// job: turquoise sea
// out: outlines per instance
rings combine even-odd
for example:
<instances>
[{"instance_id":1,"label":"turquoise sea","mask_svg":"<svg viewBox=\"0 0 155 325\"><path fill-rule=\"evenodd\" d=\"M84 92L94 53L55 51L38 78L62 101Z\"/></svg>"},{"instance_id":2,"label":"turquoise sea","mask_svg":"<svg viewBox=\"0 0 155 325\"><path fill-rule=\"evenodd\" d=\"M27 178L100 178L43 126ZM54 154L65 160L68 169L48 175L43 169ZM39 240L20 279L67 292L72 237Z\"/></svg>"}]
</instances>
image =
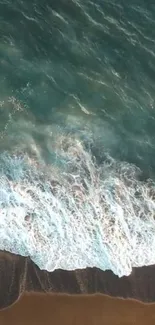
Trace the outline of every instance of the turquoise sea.
<instances>
[{"instance_id":1,"label":"turquoise sea","mask_svg":"<svg viewBox=\"0 0 155 325\"><path fill-rule=\"evenodd\" d=\"M103 270L110 269L120 276L130 274L133 266L155 264L155 82L155 4L148 0L104 0L59 0L55 1L43 0L0 0L0 248L31 257L40 268L50 271L58 268L67 269L84 268L88 266L96 266Z\"/></svg>"}]
</instances>

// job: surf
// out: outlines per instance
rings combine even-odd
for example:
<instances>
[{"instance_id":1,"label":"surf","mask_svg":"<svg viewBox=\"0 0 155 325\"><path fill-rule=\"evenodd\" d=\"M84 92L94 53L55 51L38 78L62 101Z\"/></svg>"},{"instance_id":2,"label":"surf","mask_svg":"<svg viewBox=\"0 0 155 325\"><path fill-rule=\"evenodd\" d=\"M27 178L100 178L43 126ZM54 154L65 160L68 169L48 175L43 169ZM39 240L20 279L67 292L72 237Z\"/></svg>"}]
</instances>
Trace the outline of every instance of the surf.
<instances>
[{"instance_id":1,"label":"surf","mask_svg":"<svg viewBox=\"0 0 155 325\"><path fill-rule=\"evenodd\" d=\"M35 153L31 154L17 151L13 153L6 151L0 154L0 249L25 256L29 256L40 268L49 271L57 269L73 270L89 267L95 267L105 270L110 269L120 277L132 273L132 267L154 264L155 260L154 248L155 244L155 205L154 201L155 189L154 183L149 179L145 182L141 180L141 170L133 164L116 160L105 152L103 161L99 163L93 155L91 149L85 145L84 141L64 132L54 136L51 145L55 153L55 162L47 163Z\"/></svg>"}]
</instances>

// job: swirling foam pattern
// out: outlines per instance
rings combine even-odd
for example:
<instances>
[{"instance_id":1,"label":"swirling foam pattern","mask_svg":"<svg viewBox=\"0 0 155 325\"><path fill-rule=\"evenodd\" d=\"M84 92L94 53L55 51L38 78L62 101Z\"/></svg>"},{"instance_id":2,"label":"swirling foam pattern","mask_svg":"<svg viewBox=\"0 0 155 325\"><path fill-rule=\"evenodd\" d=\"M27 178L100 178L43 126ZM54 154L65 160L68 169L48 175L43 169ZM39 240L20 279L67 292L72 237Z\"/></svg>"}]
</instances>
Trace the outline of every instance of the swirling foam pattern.
<instances>
[{"instance_id":1,"label":"swirling foam pattern","mask_svg":"<svg viewBox=\"0 0 155 325\"><path fill-rule=\"evenodd\" d=\"M57 141L57 159L63 161L63 168L45 164L34 156L30 158L27 154L10 154L6 152L0 155L0 248L25 256L29 256L42 269L52 271L59 268L69 270L90 267L97 267L103 270L110 269L120 277L131 273L133 267L151 264L155 264L155 204L154 200L155 190L154 184L149 179L146 183L140 180L140 170L133 165L123 162L119 162L107 156L100 165L95 160L90 150L86 149L82 141L66 135L62 135Z\"/></svg>"}]
</instances>

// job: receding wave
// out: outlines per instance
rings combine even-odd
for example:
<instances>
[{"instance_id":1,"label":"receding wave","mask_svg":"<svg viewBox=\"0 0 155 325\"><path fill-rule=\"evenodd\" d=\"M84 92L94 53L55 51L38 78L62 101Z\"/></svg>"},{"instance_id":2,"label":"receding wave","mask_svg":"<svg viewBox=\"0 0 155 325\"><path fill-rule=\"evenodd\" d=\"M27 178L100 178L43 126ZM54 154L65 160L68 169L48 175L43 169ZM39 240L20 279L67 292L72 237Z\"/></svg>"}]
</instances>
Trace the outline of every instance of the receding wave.
<instances>
[{"instance_id":1,"label":"receding wave","mask_svg":"<svg viewBox=\"0 0 155 325\"><path fill-rule=\"evenodd\" d=\"M40 268L50 271L58 269L72 270L95 266L103 270L110 269L120 277L131 273L132 267L146 265L155 264L155 256L154 252L155 246L155 187L152 180L142 181L140 169L130 163L116 161L105 152L102 161L98 163L89 147L80 139L76 138L72 135L60 132L56 136L52 143L55 154L55 164L48 164L39 159L36 153L32 155L24 154L14 150L13 155L10 151L3 152L0 156L0 248L24 256L29 256Z\"/></svg>"}]
</instances>

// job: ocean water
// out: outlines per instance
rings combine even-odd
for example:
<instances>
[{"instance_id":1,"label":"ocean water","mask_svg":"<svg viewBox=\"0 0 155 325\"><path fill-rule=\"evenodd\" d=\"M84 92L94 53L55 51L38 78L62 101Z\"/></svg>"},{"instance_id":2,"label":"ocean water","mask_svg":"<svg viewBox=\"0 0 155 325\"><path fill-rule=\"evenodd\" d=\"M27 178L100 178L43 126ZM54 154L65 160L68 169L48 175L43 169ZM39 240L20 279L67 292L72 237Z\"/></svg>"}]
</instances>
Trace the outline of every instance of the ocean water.
<instances>
[{"instance_id":1,"label":"ocean water","mask_svg":"<svg viewBox=\"0 0 155 325\"><path fill-rule=\"evenodd\" d=\"M155 264L155 5L147 0L126 1L122 0L69 0L45 1L0 0L0 248L29 257L42 269L52 271L59 268L69 270L95 266L103 270L110 269L119 276L129 275L135 266Z\"/></svg>"}]
</instances>

